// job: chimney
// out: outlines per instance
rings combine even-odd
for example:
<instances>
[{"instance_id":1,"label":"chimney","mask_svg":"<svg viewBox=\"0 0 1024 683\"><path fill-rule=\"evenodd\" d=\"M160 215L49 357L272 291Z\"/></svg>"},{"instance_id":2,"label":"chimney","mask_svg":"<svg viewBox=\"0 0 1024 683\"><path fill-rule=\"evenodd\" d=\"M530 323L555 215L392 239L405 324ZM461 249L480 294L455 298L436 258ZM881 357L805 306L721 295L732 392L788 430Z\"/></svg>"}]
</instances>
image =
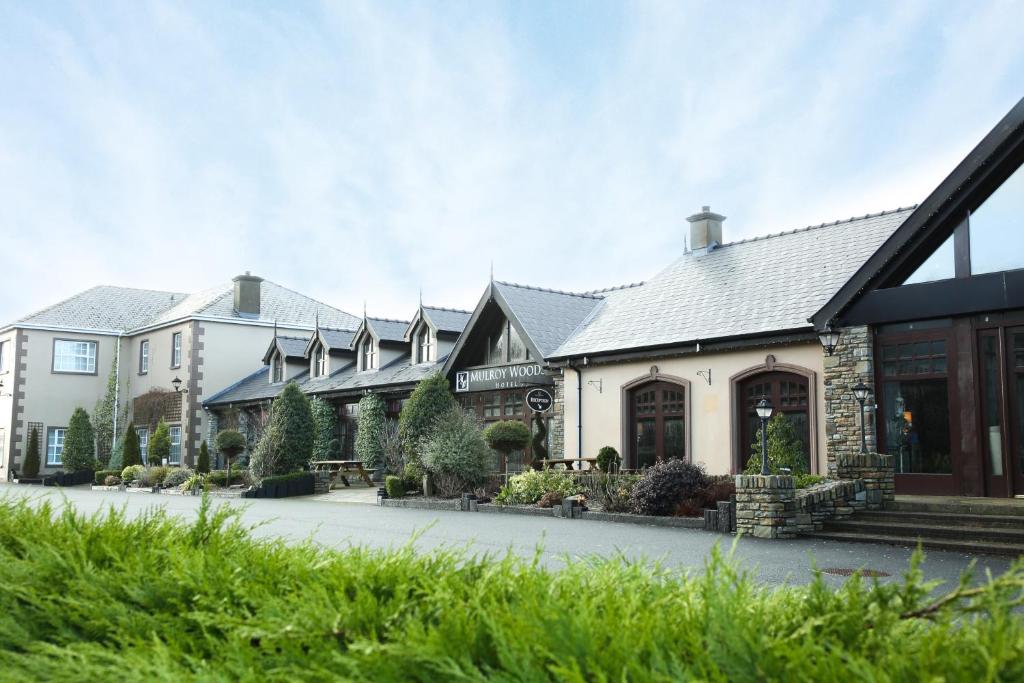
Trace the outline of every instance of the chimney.
<instances>
[{"instance_id":1,"label":"chimney","mask_svg":"<svg viewBox=\"0 0 1024 683\"><path fill-rule=\"evenodd\" d=\"M241 317L250 318L258 318L261 310L261 286L262 278L252 275L247 270L244 275L240 275L233 278L234 286L234 309Z\"/></svg>"},{"instance_id":2,"label":"chimney","mask_svg":"<svg viewBox=\"0 0 1024 683\"><path fill-rule=\"evenodd\" d=\"M706 253L722 243L722 223L726 217L712 212L709 206L703 206L701 212L690 216L686 219L690 224L690 249L695 252Z\"/></svg>"}]
</instances>

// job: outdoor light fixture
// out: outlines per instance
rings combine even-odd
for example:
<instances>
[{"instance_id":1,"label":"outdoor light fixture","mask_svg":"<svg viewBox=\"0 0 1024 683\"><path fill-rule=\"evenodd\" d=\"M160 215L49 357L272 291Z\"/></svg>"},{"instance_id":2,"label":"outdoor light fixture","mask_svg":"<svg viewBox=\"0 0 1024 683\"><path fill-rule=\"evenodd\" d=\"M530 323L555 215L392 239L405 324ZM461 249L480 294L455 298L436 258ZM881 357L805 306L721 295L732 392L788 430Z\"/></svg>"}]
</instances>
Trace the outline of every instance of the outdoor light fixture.
<instances>
[{"instance_id":1,"label":"outdoor light fixture","mask_svg":"<svg viewBox=\"0 0 1024 683\"><path fill-rule=\"evenodd\" d=\"M819 340L827 356L832 356L838 345L841 335L841 331L832 329L830 324L823 330L818 333Z\"/></svg>"},{"instance_id":2,"label":"outdoor light fixture","mask_svg":"<svg viewBox=\"0 0 1024 683\"><path fill-rule=\"evenodd\" d=\"M762 397L757 403L755 407L756 412L761 422L762 444L762 461L761 476L767 476L771 474L768 465L767 444L767 423L773 411L773 407L766 397Z\"/></svg>"},{"instance_id":3,"label":"outdoor light fixture","mask_svg":"<svg viewBox=\"0 0 1024 683\"><path fill-rule=\"evenodd\" d=\"M866 400L870 392L870 388L861 381L853 387L854 395L860 406L861 430L861 453L864 454L868 453L866 446L865 416L864 408Z\"/></svg>"},{"instance_id":4,"label":"outdoor light fixture","mask_svg":"<svg viewBox=\"0 0 1024 683\"><path fill-rule=\"evenodd\" d=\"M178 393L188 393L188 388L181 389L182 381L177 375L171 382L175 392Z\"/></svg>"}]
</instances>

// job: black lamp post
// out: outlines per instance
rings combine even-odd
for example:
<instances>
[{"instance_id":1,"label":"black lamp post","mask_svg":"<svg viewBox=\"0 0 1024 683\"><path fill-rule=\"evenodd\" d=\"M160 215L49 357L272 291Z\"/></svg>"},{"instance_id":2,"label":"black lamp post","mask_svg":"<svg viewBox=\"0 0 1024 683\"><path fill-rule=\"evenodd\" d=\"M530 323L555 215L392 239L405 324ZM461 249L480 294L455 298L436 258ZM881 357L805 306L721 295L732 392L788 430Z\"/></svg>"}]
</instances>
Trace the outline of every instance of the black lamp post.
<instances>
[{"instance_id":1,"label":"black lamp post","mask_svg":"<svg viewBox=\"0 0 1024 683\"><path fill-rule=\"evenodd\" d=\"M853 387L853 392L855 397L859 403L860 407L861 429L861 453L866 455L867 451L866 443L865 414L864 409L866 400L870 392L870 388L861 381Z\"/></svg>"},{"instance_id":2,"label":"black lamp post","mask_svg":"<svg viewBox=\"0 0 1024 683\"><path fill-rule=\"evenodd\" d=\"M756 405L755 410L761 422L762 448L762 462L761 475L766 476L770 475L767 450L767 426L768 420L772 414L773 408L767 397L762 397Z\"/></svg>"},{"instance_id":3,"label":"black lamp post","mask_svg":"<svg viewBox=\"0 0 1024 683\"><path fill-rule=\"evenodd\" d=\"M827 356L832 356L837 347L842 333L840 330L833 330L830 324L823 330L818 333L819 340Z\"/></svg>"}]
</instances>

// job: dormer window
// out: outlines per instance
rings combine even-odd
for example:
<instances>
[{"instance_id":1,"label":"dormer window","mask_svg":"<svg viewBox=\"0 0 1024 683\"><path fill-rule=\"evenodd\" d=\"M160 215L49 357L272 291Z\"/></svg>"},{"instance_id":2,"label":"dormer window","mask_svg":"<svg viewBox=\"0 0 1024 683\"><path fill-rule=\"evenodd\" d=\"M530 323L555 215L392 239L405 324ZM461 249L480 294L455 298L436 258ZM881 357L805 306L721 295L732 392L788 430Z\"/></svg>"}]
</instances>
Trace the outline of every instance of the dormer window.
<instances>
[{"instance_id":1,"label":"dormer window","mask_svg":"<svg viewBox=\"0 0 1024 683\"><path fill-rule=\"evenodd\" d=\"M373 340L368 334L366 338L363 342L361 356L363 370L373 370L377 368L377 351Z\"/></svg>"},{"instance_id":2,"label":"dormer window","mask_svg":"<svg viewBox=\"0 0 1024 683\"><path fill-rule=\"evenodd\" d=\"M319 377L326 376L327 372L327 355L325 347L320 344L317 348L315 355L315 363L314 376Z\"/></svg>"},{"instance_id":3,"label":"dormer window","mask_svg":"<svg viewBox=\"0 0 1024 683\"><path fill-rule=\"evenodd\" d=\"M436 361L436 343L432 333L428 325L425 324L421 326L419 334L417 335L418 345L418 363L426 363Z\"/></svg>"},{"instance_id":4,"label":"dormer window","mask_svg":"<svg viewBox=\"0 0 1024 683\"><path fill-rule=\"evenodd\" d=\"M284 361L280 352L273 354L271 366L272 366L272 383L279 383L283 381Z\"/></svg>"}]
</instances>

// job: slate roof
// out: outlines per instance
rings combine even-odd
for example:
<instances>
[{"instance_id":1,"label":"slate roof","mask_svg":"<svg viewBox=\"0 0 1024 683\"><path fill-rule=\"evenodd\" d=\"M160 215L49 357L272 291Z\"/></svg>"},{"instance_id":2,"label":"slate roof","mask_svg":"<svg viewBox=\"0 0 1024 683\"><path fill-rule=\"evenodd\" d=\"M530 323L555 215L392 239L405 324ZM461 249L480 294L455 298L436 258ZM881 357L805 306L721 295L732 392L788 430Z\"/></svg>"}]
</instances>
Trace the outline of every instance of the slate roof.
<instances>
[{"instance_id":1,"label":"slate roof","mask_svg":"<svg viewBox=\"0 0 1024 683\"><path fill-rule=\"evenodd\" d=\"M408 327L410 321L401 321L388 319L372 318L366 319L373 331L378 337L380 341L395 342L405 342L405 331Z\"/></svg>"},{"instance_id":2,"label":"slate roof","mask_svg":"<svg viewBox=\"0 0 1024 683\"><path fill-rule=\"evenodd\" d=\"M423 311L439 332L444 332L461 333L465 328L468 323L472 313L467 311L437 307L422 306Z\"/></svg>"},{"instance_id":3,"label":"slate roof","mask_svg":"<svg viewBox=\"0 0 1024 683\"><path fill-rule=\"evenodd\" d=\"M261 284L261 313L259 318L243 318L234 311L232 283L193 293L182 293L109 286L97 286L12 323L53 327L125 332L194 316L232 320L253 320L290 326L313 326L318 314L322 324L342 329L356 327L360 321L356 317L264 279Z\"/></svg>"},{"instance_id":4,"label":"slate roof","mask_svg":"<svg viewBox=\"0 0 1024 683\"><path fill-rule=\"evenodd\" d=\"M304 358L306 346L310 338L306 337L288 336L278 335L276 339L278 345L288 358Z\"/></svg>"},{"instance_id":5,"label":"slate roof","mask_svg":"<svg viewBox=\"0 0 1024 683\"><path fill-rule=\"evenodd\" d=\"M173 307L187 297L184 293L110 286L97 286L17 320L13 325L22 324L54 327L109 331L126 331L143 325L156 314Z\"/></svg>"},{"instance_id":6,"label":"slate roof","mask_svg":"<svg viewBox=\"0 0 1024 683\"><path fill-rule=\"evenodd\" d=\"M270 384L269 378L270 366L262 366L259 370L206 399L203 405L226 405L232 403L242 403L267 400L276 398L284 388L285 383ZM301 387L308 378L308 371L304 371L293 378Z\"/></svg>"},{"instance_id":7,"label":"slate roof","mask_svg":"<svg viewBox=\"0 0 1024 683\"><path fill-rule=\"evenodd\" d=\"M715 339L812 328L808 320L876 250L912 212L912 207L726 244L706 253L686 253L648 282L638 286L607 293L593 316L569 339L547 357L556 358Z\"/></svg>"},{"instance_id":8,"label":"slate roof","mask_svg":"<svg viewBox=\"0 0 1024 683\"><path fill-rule=\"evenodd\" d=\"M332 351L343 350L348 350L354 337L355 333L353 330L338 330L321 328L320 332L322 337L325 341Z\"/></svg>"},{"instance_id":9,"label":"slate roof","mask_svg":"<svg viewBox=\"0 0 1024 683\"><path fill-rule=\"evenodd\" d=\"M558 349L594 310L602 300L602 295L588 293L580 294L495 281L493 285L494 289L505 301L541 355L546 357Z\"/></svg>"}]
</instances>

